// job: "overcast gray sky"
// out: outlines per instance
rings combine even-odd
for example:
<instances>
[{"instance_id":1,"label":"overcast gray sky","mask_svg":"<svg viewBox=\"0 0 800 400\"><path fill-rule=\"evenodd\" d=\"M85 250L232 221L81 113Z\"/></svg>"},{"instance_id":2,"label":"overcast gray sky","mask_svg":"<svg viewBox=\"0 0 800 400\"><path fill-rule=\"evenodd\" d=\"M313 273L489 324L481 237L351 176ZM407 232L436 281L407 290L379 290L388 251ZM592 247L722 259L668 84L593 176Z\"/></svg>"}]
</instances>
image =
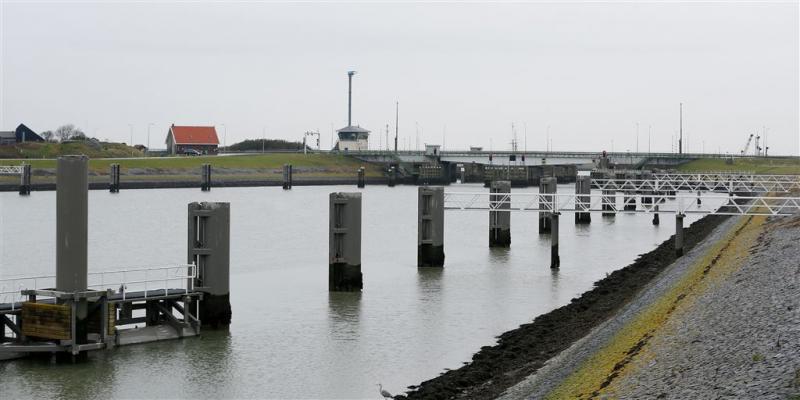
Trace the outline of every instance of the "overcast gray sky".
<instances>
[{"instance_id":1,"label":"overcast gray sky","mask_svg":"<svg viewBox=\"0 0 800 400\"><path fill-rule=\"evenodd\" d=\"M517 127L520 147L544 150L548 126L554 150L596 150L636 150L636 126L639 122L639 151L648 150L648 128L652 126L651 151L669 151L678 127L678 103L684 102L684 131L691 151L738 152L751 132L767 127L771 154L796 154L800 151L799 10L797 1L778 3L668 3L470 4L248 3L20 2L0 0L2 45L0 104L0 129L12 129L21 122L39 132L72 122L97 138L129 142L132 123L136 143L146 144L148 123L152 123L151 147L162 147L168 124L217 125L221 136L227 128L227 144L263 135L299 141L306 130L321 130L323 147L331 145L331 129L346 126L347 70L355 69L353 122L373 131L370 144L375 148L384 140L387 123L394 132L395 100L400 102L400 146L415 145L417 123L424 143L441 143L445 135L446 149L466 148L469 144L508 150L513 122Z\"/></svg>"}]
</instances>

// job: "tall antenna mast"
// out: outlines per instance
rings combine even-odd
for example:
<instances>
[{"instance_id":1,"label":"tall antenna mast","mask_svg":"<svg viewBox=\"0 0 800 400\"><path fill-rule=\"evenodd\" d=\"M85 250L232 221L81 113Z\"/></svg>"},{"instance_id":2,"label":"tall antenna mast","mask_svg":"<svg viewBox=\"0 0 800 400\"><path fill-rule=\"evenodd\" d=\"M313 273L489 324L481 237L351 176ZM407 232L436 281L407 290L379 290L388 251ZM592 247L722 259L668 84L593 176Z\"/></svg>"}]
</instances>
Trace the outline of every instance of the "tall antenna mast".
<instances>
[{"instance_id":1,"label":"tall antenna mast","mask_svg":"<svg viewBox=\"0 0 800 400\"><path fill-rule=\"evenodd\" d=\"M351 110L352 88L352 78L356 71L348 71L348 123L347 127L352 126L351 119Z\"/></svg>"},{"instance_id":2,"label":"tall antenna mast","mask_svg":"<svg viewBox=\"0 0 800 400\"><path fill-rule=\"evenodd\" d=\"M680 103L679 114L679 126L680 132L678 144L678 153L682 155L682 103Z\"/></svg>"},{"instance_id":3,"label":"tall antenna mast","mask_svg":"<svg viewBox=\"0 0 800 400\"><path fill-rule=\"evenodd\" d=\"M399 102L400 101L396 102L396 116L395 133L394 146L395 154L398 150L398 133L399 113Z\"/></svg>"}]
</instances>

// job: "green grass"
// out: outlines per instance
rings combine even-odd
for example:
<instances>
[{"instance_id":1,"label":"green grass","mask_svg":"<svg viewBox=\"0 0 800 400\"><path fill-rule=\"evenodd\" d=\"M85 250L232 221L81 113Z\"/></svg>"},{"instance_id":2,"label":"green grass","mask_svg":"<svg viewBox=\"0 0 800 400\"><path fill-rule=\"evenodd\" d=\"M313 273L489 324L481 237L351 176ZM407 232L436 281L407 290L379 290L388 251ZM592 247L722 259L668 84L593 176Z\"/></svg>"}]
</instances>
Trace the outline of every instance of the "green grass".
<instances>
[{"instance_id":1,"label":"green grass","mask_svg":"<svg viewBox=\"0 0 800 400\"><path fill-rule=\"evenodd\" d=\"M11 146L4 146L0 147L0 158L52 159L64 154L84 154L92 158L138 157L143 156L142 152L126 145L121 143L108 143L102 142L95 146L90 146L89 144L81 142L59 143L38 143L30 142Z\"/></svg>"},{"instance_id":2,"label":"green grass","mask_svg":"<svg viewBox=\"0 0 800 400\"><path fill-rule=\"evenodd\" d=\"M135 168L152 170L153 174L180 175L182 171L198 171L201 165L206 163L211 164L213 168L253 170L249 173L257 173L256 170L273 169L280 169L285 164L292 164L296 173L300 173L297 168L311 169L322 175L353 175L359 166L366 166L367 176L377 176L381 174L377 166L361 162L355 159L341 155L328 154L270 153L265 154L221 156L191 156L169 157L102 159L90 159L89 166L90 171L102 174L108 173L110 164L115 163L120 164L123 175L127 169ZM34 169L54 169L56 165L56 159L28 159L23 162L31 164ZM0 160L0 164L9 165L22 163L22 160L7 161ZM310 172L313 176L316 172Z\"/></svg>"},{"instance_id":3,"label":"green grass","mask_svg":"<svg viewBox=\"0 0 800 400\"><path fill-rule=\"evenodd\" d=\"M796 157L790 158L750 158L734 159L734 164L726 164L725 159L700 159L689 162L678 167L678 171L685 172L724 171L751 171L760 174L784 174L789 175L796 174L800 174L800 158Z\"/></svg>"}]
</instances>

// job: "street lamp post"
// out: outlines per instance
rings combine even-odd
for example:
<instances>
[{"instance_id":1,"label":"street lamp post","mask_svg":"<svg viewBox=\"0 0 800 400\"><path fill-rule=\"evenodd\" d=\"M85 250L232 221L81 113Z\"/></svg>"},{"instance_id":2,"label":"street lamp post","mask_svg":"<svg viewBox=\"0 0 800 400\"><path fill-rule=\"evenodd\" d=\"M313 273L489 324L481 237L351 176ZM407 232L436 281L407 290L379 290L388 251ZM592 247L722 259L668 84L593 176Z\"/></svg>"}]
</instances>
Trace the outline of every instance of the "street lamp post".
<instances>
[{"instance_id":1,"label":"street lamp post","mask_svg":"<svg viewBox=\"0 0 800 400\"><path fill-rule=\"evenodd\" d=\"M145 154L146 156L149 155L150 147L150 127L156 125L153 123L148 123L148 127L147 132L148 132L147 141L147 148Z\"/></svg>"},{"instance_id":2,"label":"street lamp post","mask_svg":"<svg viewBox=\"0 0 800 400\"><path fill-rule=\"evenodd\" d=\"M131 137L129 146L131 147L131 156L134 156L133 145L133 124L128 124L130 128L130 133Z\"/></svg>"}]
</instances>

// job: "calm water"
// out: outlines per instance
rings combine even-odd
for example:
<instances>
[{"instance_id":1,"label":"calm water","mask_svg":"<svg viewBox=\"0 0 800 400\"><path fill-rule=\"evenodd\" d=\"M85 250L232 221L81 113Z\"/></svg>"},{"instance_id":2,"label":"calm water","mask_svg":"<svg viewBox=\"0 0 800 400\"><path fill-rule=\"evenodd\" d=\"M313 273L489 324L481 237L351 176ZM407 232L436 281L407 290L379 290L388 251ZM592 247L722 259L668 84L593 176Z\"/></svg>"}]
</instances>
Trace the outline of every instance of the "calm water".
<instances>
[{"instance_id":1,"label":"calm water","mask_svg":"<svg viewBox=\"0 0 800 400\"><path fill-rule=\"evenodd\" d=\"M445 269L417 269L416 264L416 187L368 187L363 190L363 240L362 251L363 293L332 293L327 292L328 194L334 191L356 191L352 186L340 187L296 187L289 192L276 188L216 188L205 194L198 189L128 190L114 196L104 191L90 191L90 271L186 262L186 204L193 201L226 201L231 203L231 297L234 319L229 331L204 331L202 337L119 348L112 351L93 353L89 362L77 365L57 365L35 360L0 362L0 398L54 398L163 397L376 398L378 381L394 393L441 373L445 368L457 368L482 346L494 344L495 336L568 302L608 273L629 263L640 253L646 252L675 232L672 216L662 215L662 225L654 228L648 215L624 215L606 219L595 213L590 226L574 226L571 213L561 217L561 270L552 273L549 267L549 239L538 234L536 213L512 214L512 248L491 250L488 246L488 215L484 212L447 211L445 222ZM35 192L29 197L0 192L0 277L55 273L55 192ZM481 186L453 185L446 190L485 191ZM560 185L559 192L572 192L573 185ZM698 217L686 216L687 225ZM534 188L513 191L539 191Z\"/></svg>"}]
</instances>

